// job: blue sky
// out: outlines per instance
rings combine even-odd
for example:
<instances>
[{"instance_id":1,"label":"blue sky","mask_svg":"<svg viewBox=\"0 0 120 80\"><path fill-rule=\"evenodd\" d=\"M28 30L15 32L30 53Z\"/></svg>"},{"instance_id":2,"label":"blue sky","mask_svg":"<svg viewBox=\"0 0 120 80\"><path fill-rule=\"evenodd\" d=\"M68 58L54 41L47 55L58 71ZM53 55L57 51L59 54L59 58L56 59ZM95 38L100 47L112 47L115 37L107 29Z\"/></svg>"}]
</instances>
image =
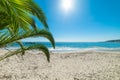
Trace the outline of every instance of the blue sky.
<instances>
[{"instance_id":1,"label":"blue sky","mask_svg":"<svg viewBox=\"0 0 120 80\"><path fill-rule=\"evenodd\" d=\"M64 5L64 7L60 6L65 3L63 2L66 0L35 0L37 3L43 10L47 18L47 20L50 30L52 33L56 41L61 42L92 42L109 40L114 39L120 39L120 0L72 0L72 4L68 4ZM36 39L31 39L38 41L43 40L45 39L38 38L34 38ZM40 26L42 25L37 21L37 25ZM68 8L68 10L64 11L66 10L63 8Z\"/></svg>"}]
</instances>

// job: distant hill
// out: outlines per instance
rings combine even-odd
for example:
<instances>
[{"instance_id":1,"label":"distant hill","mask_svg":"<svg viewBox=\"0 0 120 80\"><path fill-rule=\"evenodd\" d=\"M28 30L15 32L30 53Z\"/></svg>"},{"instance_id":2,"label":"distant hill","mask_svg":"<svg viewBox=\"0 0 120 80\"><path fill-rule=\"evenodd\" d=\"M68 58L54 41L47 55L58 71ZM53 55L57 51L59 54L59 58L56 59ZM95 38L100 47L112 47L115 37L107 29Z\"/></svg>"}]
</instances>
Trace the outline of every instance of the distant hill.
<instances>
[{"instance_id":1,"label":"distant hill","mask_svg":"<svg viewBox=\"0 0 120 80\"><path fill-rule=\"evenodd\" d=\"M120 42L120 39L116 40L109 40L105 42Z\"/></svg>"}]
</instances>

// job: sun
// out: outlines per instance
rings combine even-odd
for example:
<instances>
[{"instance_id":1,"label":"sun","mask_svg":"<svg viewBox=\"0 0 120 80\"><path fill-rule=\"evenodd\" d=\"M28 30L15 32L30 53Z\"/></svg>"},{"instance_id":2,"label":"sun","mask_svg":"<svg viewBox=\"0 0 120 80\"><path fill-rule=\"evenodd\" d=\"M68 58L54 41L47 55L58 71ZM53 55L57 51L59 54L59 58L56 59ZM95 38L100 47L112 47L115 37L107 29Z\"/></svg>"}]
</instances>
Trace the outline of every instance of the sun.
<instances>
[{"instance_id":1,"label":"sun","mask_svg":"<svg viewBox=\"0 0 120 80\"><path fill-rule=\"evenodd\" d=\"M62 11L65 11L63 12L68 13L73 10L74 6L74 0L61 0L60 6Z\"/></svg>"}]
</instances>

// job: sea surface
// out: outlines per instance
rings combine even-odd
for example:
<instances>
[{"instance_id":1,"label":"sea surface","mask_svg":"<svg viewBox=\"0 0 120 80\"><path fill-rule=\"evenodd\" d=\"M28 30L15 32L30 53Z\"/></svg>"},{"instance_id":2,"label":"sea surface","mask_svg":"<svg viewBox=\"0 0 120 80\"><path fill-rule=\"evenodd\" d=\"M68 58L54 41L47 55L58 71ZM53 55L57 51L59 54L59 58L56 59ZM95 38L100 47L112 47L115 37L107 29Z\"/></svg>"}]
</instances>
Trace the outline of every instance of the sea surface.
<instances>
[{"instance_id":1,"label":"sea surface","mask_svg":"<svg viewBox=\"0 0 120 80\"><path fill-rule=\"evenodd\" d=\"M102 52L100 51L107 52L120 52L120 43L112 42L56 42L56 47L54 50L50 42L25 42L23 43L26 47L27 46L34 44L43 44L48 47L51 52L78 52L91 51L95 51L100 52L98 51ZM18 48L19 48L19 45L17 44L13 44L9 46L9 47L13 49Z\"/></svg>"}]
</instances>

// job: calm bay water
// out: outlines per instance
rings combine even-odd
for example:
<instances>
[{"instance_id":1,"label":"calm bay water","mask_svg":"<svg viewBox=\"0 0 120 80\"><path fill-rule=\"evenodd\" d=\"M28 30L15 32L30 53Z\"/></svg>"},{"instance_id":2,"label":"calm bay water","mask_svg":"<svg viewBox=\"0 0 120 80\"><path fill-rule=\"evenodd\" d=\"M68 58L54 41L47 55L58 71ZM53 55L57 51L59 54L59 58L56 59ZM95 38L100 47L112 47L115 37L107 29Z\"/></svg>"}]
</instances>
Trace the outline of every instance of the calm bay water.
<instances>
[{"instance_id":1,"label":"calm bay water","mask_svg":"<svg viewBox=\"0 0 120 80\"><path fill-rule=\"evenodd\" d=\"M37 43L29 42L24 42L24 45L27 46L34 44L43 44L48 47L50 51L57 52L72 52L76 51L74 52L79 51L92 51L90 50L95 51L115 51L120 52L120 43L117 43L113 42L115 43L109 42L56 42L56 47L57 48L53 49L51 44L48 42L35 42ZM13 48L17 48L20 46L17 44L13 44L9 46Z\"/></svg>"}]
</instances>

